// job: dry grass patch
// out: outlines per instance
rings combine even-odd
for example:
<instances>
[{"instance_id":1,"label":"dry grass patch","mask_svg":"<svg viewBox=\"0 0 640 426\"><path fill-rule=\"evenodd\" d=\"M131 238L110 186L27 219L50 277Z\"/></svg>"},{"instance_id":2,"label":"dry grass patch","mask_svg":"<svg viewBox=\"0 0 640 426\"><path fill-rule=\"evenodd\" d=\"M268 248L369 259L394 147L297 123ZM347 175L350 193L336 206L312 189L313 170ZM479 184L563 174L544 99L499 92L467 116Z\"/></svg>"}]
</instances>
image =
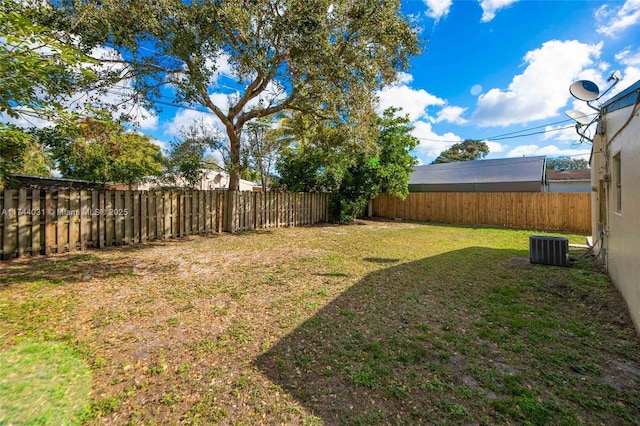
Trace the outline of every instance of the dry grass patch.
<instances>
[{"instance_id":1,"label":"dry grass patch","mask_svg":"<svg viewBox=\"0 0 640 426\"><path fill-rule=\"evenodd\" d=\"M543 267L509 260L527 255L529 232L386 222L362 222L358 225L279 229L263 232L194 238L45 259L21 260L2 265L0 278L0 351L8 350L26 339L65 342L92 367L92 403L80 419L86 424L212 424L364 424L487 423L631 423L640 415L640 344L619 297L605 276L586 259L571 268ZM577 243L584 237L570 236Z\"/></svg>"}]
</instances>

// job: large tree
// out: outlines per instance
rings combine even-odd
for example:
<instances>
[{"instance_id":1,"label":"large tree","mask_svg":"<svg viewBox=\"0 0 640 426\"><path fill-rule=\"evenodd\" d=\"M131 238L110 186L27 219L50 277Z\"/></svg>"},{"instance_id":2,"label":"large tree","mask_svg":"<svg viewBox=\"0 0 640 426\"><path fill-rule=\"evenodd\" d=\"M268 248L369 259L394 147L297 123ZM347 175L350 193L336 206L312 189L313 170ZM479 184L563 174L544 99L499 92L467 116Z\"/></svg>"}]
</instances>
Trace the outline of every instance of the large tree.
<instances>
[{"instance_id":1,"label":"large tree","mask_svg":"<svg viewBox=\"0 0 640 426\"><path fill-rule=\"evenodd\" d=\"M23 174L41 176L50 176L46 153L32 134L14 125L0 124L0 189L2 189L8 181L10 182L12 174Z\"/></svg>"},{"instance_id":2,"label":"large tree","mask_svg":"<svg viewBox=\"0 0 640 426\"><path fill-rule=\"evenodd\" d=\"M272 172L281 149L285 143L281 137L277 129L273 127L273 123L269 120L263 119L253 121L247 124L247 130L245 133L245 151L247 155L247 164L251 169L256 171L258 179L263 191L267 191L273 177Z\"/></svg>"},{"instance_id":3,"label":"large tree","mask_svg":"<svg viewBox=\"0 0 640 426\"><path fill-rule=\"evenodd\" d=\"M340 138L337 129L317 128L315 137L308 129L298 142L285 149L277 167L280 174L282 183L287 189L295 191L333 191L332 204L332 212L337 221L344 222L351 221L370 199L381 193L387 193L404 199L408 193L408 182L416 161L408 152L416 147L419 141L409 133L412 129L408 117L397 116L398 109L388 108L377 120L375 147L361 147L361 151L347 150L342 146L335 144L335 138Z\"/></svg>"},{"instance_id":4,"label":"large tree","mask_svg":"<svg viewBox=\"0 0 640 426\"><path fill-rule=\"evenodd\" d=\"M137 94L142 94L152 105L164 93L161 88L169 83L177 101L205 107L216 115L224 127L229 144L231 189L238 188L241 164L241 136L246 123L285 110L304 111L328 121L350 122L350 139L366 141L375 90L394 80L398 71L406 70L410 56L418 52L417 32L401 13L399 0L227 0L190 2L178 0L131 0L124 2L117 0L84 1L66 0L61 5L69 15L62 23L80 36L85 50L100 45L115 48L121 55L108 60L124 67L120 76L133 81ZM221 75L231 76L230 89L220 86Z\"/></svg>"},{"instance_id":5,"label":"large tree","mask_svg":"<svg viewBox=\"0 0 640 426\"><path fill-rule=\"evenodd\" d=\"M180 136L172 144L168 157L166 175L163 180L180 186L185 183L192 187L201 180L203 169L208 168L218 170L224 169L224 164L220 164L210 152L219 148L220 144L220 135L212 129L203 121L195 121L180 130Z\"/></svg>"},{"instance_id":6,"label":"large tree","mask_svg":"<svg viewBox=\"0 0 640 426\"><path fill-rule=\"evenodd\" d=\"M587 160L581 159L573 158L566 156L554 158L546 158L546 170L574 170L589 169L589 164Z\"/></svg>"},{"instance_id":7,"label":"large tree","mask_svg":"<svg viewBox=\"0 0 640 426\"><path fill-rule=\"evenodd\" d=\"M442 152L432 163L433 164L455 162L476 160L484 158L489 152L489 148L485 141L481 141L468 139L462 142L454 144L448 149Z\"/></svg>"},{"instance_id":8,"label":"large tree","mask_svg":"<svg viewBox=\"0 0 640 426\"><path fill-rule=\"evenodd\" d=\"M0 1L0 71L0 113L16 118L23 116L53 117L63 109L62 101L83 86L92 83L97 77L91 69L80 65L92 61L76 47L68 33L56 30L45 24L53 18L54 10L39 2L14 0Z\"/></svg>"},{"instance_id":9,"label":"large tree","mask_svg":"<svg viewBox=\"0 0 640 426\"><path fill-rule=\"evenodd\" d=\"M163 171L164 159L160 147L152 143L148 137L135 132L128 131L103 113L93 118L87 118L64 123L55 128L45 128L37 132L40 141L49 147L58 169L65 178L81 179L98 183L114 182L132 185L146 177L159 175Z\"/></svg>"},{"instance_id":10,"label":"large tree","mask_svg":"<svg viewBox=\"0 0 640 426\"><path fill-rule=\"evenodd\" d=\"M67 33L57 31L45 23L51 20L53 10L40 2L16 0L0 1L0 116L15 118L35 118L52 119L65 114L63 103L65 99L81 87L87 87L93 83L96 76L91 70L80 65L91 61L75 47ZM40 175L48 174L44 156L32 134L27 133L21 128L2 121L0 125L0 189L12 173L34 173Z\"/></svg>"}]
</instances>

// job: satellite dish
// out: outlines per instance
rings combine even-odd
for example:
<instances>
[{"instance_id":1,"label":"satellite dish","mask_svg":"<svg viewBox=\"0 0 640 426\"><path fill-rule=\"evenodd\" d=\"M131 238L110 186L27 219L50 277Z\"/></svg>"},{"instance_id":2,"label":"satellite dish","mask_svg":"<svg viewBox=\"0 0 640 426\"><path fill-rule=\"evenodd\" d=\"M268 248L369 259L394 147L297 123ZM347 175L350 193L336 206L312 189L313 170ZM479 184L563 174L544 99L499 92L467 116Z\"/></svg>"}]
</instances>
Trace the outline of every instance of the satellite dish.
<instances>
[{"instance_id":1,"label":"satellite dish","mask_svg":"<svg viewBox=\"0 0 640 426\"><path fill-rule=\"evenodd\" d=\"M616 84L621 78L621 74L620 71L616 71L618 70L614 71L608 79L607 81L609 81L616 80Z\"/></svg>"},{"instance_id":2,"label":"satellite dish","mask_svg":"<svg viewBox=\"0 0 640 426\"><path fill-rule=\"evenodd\" d=\"M597 85L593 82L588 80L581 80L571 84L569 89L570 93L576 98L580 100L587 101L591 101L597 99L599 96L599 89Z\"/></svg>"},{"instance_id":3,"label":"satellite dish","mask_svg":"<svg viewBox=\"0 0 640 426\"><path fill-rule=\"evenodd\" d=\"M569 110L565 112L567 116L568 116L577 122L578 124L583 125L589 125L591 122L591 120L587 115L580 111L576 110Z\"/></svg>"}]
</instances>

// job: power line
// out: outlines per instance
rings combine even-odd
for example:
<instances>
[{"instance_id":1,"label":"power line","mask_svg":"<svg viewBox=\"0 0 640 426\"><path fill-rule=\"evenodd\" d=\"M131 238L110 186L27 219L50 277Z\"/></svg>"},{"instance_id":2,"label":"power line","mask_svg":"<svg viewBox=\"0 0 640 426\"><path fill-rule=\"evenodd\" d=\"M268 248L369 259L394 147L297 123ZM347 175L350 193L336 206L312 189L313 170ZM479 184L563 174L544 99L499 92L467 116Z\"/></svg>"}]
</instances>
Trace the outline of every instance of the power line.
<instances>
[{"instance_id":1,"label":"power line","mask_svg":"<svg viewBox=\"0 0 640 426\"><path fill-rule=\"evenodd\" d=\"M480 140L493 141L498 141L538 135L552 132L566 130L574 127L572 126L567 126L554 129L545 129L544 131L523 133L528 131L573 121L574 120L570 118L554 122L544 124L527 129L509 132L490 137L483 138ZM152 102L162 105L182 109L186 109L216 116L213 112L207 109L198 108L190 105L178 104L173 102L165 101L156 98ZM178 57L159 52L145 46L137 46L142 50L161 56L183 62L183 60ZM414 137L423 141L450 144L461 143L465 140L446 140L426 138L415 136ZM235 88L221 84L217 85L237 92L239 88ZM136 90L129 87L115 85L115 88L127 90ZM160 94L159 98L174 100L176 99ZM110 92L122 96L127 96L126 94ZM586 115L589 116L597 114L595 113ZM118 52L121 56L124 52ZM224 76L221 72L219 76Z\"/></svg>"},{"instance_id":2,"label":"power line","mask_svg":"<svg viewBox=\"0 0 640 426\"><path fill-rule=\"evenodd\" d=\"M508 136L497 137L489 138L490 141L510 139L535 135L541 134L558 131L574 128L574 126L564 126L566 127L554 128L556 129L551 129L535 132L528 133L524 134Z\"/></svg>"},{"instance_id":3,"label":"power line","mask_svg":"<svg viewBox=\"0 0 640 426\"><path fill-rule=\"evenodd\" d=\"M514 139L542 134L570 129L574 127L573 125L550 129L546 129L547 127L572 121L570 118L536 126L526 129L504 133L489 137L483 138L480 140L493 141L497 141ZM189 105L179 104L172 102L165 101L156 98L152 102L162 105L182 109L186 109L215 116L213 112L207 109L199 108ZM444 140L425 138L414 136L418 139L424 141L451 144L464 142L464 140ZM121 96L129 96L126 92L108 89L107 92ZM119 89L135 91L135 89L129 87L116 85L112 87ZM540 128L546 128L545 130L534 132L522 133ZM160 94L159 98L170 99L176 99L166 96Z\"/></svg>"},{"instance_id":4,"label":"power line","mask_svg":"<svg viewBox=\"0 0 640 426\"><path fill-rule=\"evenodd\" d=\"M548 123L530 128L506 133L480 139L481 140L494 141L510 139L535 135L570 129L575 127L573 125L552 129L546 129L543 131L521 134L521 133L540 128L545 128L554 125L574 121L571 119L564 119L556 122ZM451 144L464 142L464 140L445 140L425 138L414 136L418 139L425 141Z\"/></svg>"}]
</instances>

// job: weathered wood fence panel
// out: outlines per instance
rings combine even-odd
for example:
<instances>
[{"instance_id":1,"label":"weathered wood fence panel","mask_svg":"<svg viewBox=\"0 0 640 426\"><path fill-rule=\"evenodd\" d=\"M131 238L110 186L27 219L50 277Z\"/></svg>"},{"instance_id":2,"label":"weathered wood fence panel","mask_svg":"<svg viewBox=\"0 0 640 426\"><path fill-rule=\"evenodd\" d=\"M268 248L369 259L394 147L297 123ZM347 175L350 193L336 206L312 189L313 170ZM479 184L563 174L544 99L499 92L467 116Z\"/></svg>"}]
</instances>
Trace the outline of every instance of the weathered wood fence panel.
<instances>
[{"instance_id":1,"label":"weathered wood fence panel","mask_svg":"<svg viewBox=\"0 0 640 426\"><path fill-rule=\"evenodd\" d=\"M408 220L460 224L484 225L554 231L563 231L589 234L591 230L591 193L545 193L517 192L503 193L499 192L473 193L450 192L452 193L426 192L424 193L410 193L404 202L398 198L382 194L375 198L372 203L373 216Z\"/></svg>"},{"instance_id":2,"label":"weathered wood fence panel","mask_svg":"<svg viewBox=\"0 0 640 426\"><path fill-rule=\"evenodd\" d=\"M299 194L269 192L263 193L224 191L97 191L75 190L45 190L21 188L0 190L0 258L5 259L40 254L46 255L119 245L142 243L146 241L185 237L189 235L225 232L235 232L266 228L315 224L329 221L329 193Z\"/></svg>"}]
</instances>

